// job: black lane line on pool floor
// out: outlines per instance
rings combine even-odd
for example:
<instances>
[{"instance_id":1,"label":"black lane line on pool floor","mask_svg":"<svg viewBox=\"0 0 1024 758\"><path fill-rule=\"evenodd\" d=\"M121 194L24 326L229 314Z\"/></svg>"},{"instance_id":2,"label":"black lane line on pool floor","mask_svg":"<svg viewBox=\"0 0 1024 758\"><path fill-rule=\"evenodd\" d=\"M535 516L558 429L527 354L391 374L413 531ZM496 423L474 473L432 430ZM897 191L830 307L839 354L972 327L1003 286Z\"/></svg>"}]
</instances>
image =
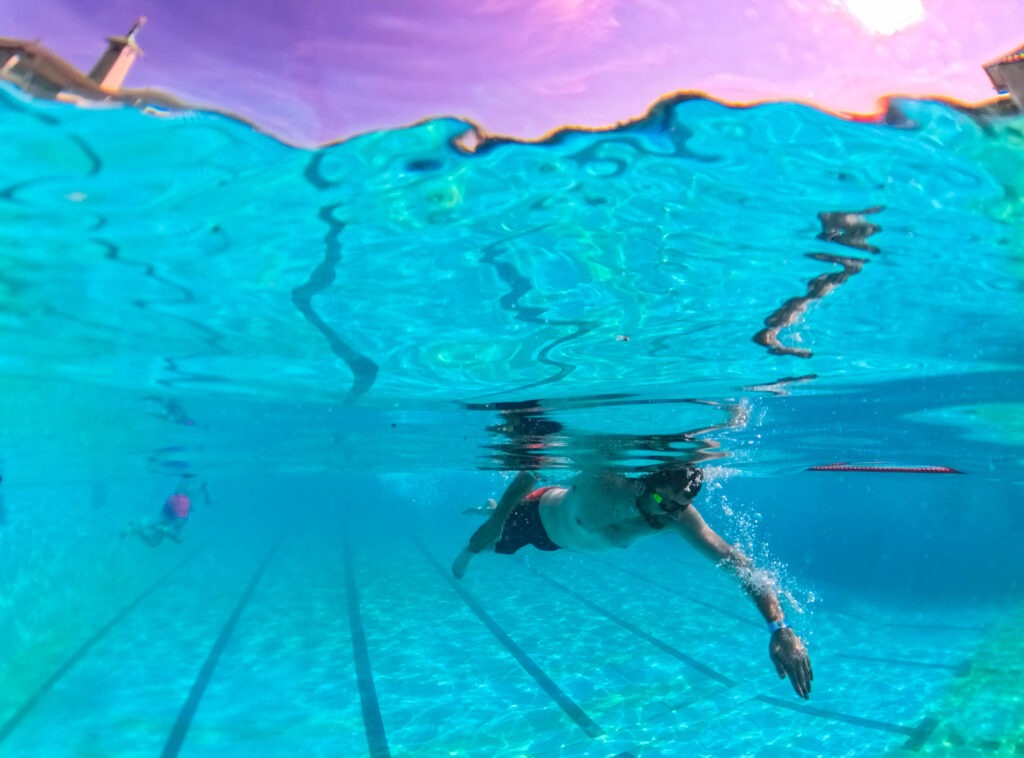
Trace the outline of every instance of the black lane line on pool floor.
<instances>
[{"instance_id":1,"label":"black lane line on pool floor","mask_svg":"<svg viewBox=\"0 0 1024 758\"><path fill-rule=\"evenodd\" d=\"M738 684L734 680L666 643L604 608L550 577L531 569L531 572L569 596L619 625L630 632L703 674L728 687L732 687Z\"/></svg>"},{"instance_id":2,"label":"black lane line on pool floor","mask_svg":"<svg viewBox=\"0 0 1024 758\"><path fill-rule=\"evenodd\" d=\"M605 735L604 730L595 722L563 691L557 685L502 628L473 596L430 554L419 540L412 536L414 543L427 559L448 582L468 607L516 660L520 665L583 731L588 737L597 738Z\"/></svg>"},{"instance_id":3,"label":"black lane line on pool floor","mask_svg":"<svg viewBox=\"0 0 1024 758\"><path fill-rule=\"evenodd\" d=\"M990 629L990 625L959 625L939 623L916 623L887 621L876 617L867 617L840 610L832 610L831 613L875 626L910 629L919 632L947 632L951 631L962 632L985 633Z\"/></svg>"},{"instance_id":4,"label":"black lane line on pool floor","mask_svg":"<svg viewBox=\"0 0 1024 758\"><path fill-rule=\"evenodd\" d=\"M118 624L155 591L173 574L199 554L205 546L194 551L158 578L125 606L74 651L68 659L61 665L29 696L12 716L0 728L0 742L1 744L28 714L45 694L103 638Z\"/></svg>"},{"instance_id":5,"label":"black lane line on pool floor","mask_svg":"<svg viewBox=\"0 0 1024 758\"><path fill-rule=\"evenodd\" d=\"M714 604L693 597L669 585L658 582L647 577L640 573L605 561L592 556L588 556L594 561L604 566L625 574L670 593L683 598L697 605L708 608L748 625L758 627L763 626L763 622L757 621L750 617L718 606Z\"/></svg>"},{"instance_id":6,"label":"black lane line on pool floor","mask_svg":"<svg viewBox=\"0 0 1024 758\"><path fill-rule=\"evenodd\" d=\"M903 745L902 749L916 752L920 749L939 723L939 719L927 716L915 727L907 726L858 717L838 712L797 703L766 695L757 695L753 699L768 704L813 716L846 723L875 730L905 735L909 738Z\"/></svg>"},{"instance_id":7,"label":"black lane line on pool floor","mask_svg":"<svg viewBox=\"0 0 1024 758\"><path fill-rule=\"evenodd\" d=\"M842 713L799 704L765 695L758 695L754 699L773 705L816 716L878 730L907 735L908 739L902 748L911 751L918 751L937 726L940 720L931 717L925 718L916 728L848 715ZM694 659L682 653L596 604L555 580L533 569L527 569L575 599L614 621L618 624L670 654L729 687L735 686L736 682ZM944 668L957 669L956 665Z\"/></svg>"},{"instance_id":8,"label":"black lane line on pool floor","mask_svg":"<svg viewBox=\"0 0 1024 758\"><path fill-rule=\"evenodd\" d=\"M979 750L993 752L1000 750L1003 746L1002 740L989 738L978 738L972 739L952 732L944 735L944 739L945 743L954 747L975 750ZM1024 754L1024 742L1017 744L1013 752L1018 755ZM1009 750L1012 746L1012 743L1007 741L1006 746Z\"/></svg>"},{"instance_id":9,"label":"black lane line on pool floor","mask_svg":"<svg viewBox=\"0 0 1024 758\"><path fill-rule=\"evenodd\" d=\"M248 604L256 587L284 539L283 533L272 545L257 569L221 631L198 674L170 732L161 755L165 758L171 758L178 755L198 706L212 675L242 613Z\"/></svg>"},{"instance_id":10,"label":"black lane line on pool floor","mask_svg":"<svg viewBox=\"0 0 1024 758\"><path fill-rule=\"evenodd\" d=\"M837 653L835 657L879 663L894 666L905 666L946 670L953 672L954 677L961 678L969 675L974 665L967 659L957 664L950 664L920 661L907 659L901 659L845 653Z\"/></svg>"},{"instance_id":11,"label":"black lane line on pool floor","mask_svg":"<svg viewBox=\"0 0 1024 758\"><path fill-rule=\"evenodd\" d=\"M357 682L366 736L371 758L389 758L390 754L383 720L375 687L365 631L362 619L356 577L347 529L343 537L344 564L347 604L353 653L357 677Z\"/></svg>"}]
</instances>

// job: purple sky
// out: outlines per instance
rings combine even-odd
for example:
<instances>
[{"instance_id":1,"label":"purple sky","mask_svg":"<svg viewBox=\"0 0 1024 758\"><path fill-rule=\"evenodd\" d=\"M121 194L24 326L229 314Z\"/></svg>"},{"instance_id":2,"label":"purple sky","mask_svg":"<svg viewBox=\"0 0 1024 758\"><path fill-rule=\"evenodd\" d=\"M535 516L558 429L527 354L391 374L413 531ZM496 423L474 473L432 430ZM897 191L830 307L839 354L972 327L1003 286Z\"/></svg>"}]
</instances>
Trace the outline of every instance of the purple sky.
<instances>
[{"instance_id":1,"label":"purple sky","mask_svg":"<svg viewBox=\"0 0 1024 758\"><path fill-rule=\"evenodd\" d=\"M288 141L310 145L438 115L465 116L492 132L533 139L562 125L604 126L639 116L659 97L680 90L699 90L726 101L802 100L834 111L876 112L878 98L887 94L939 95L975 103L995 96L980 64L1024 44L1024 23L1019 0L717 0L376 0L32 0L0 0L0 36L36 39L86 71L104 49L105 36L125 33L138 15L149 17L137 40L146 54L129 75L128 86L158 86L193 102L237 112Z\"/></svg>"}]
</instances>

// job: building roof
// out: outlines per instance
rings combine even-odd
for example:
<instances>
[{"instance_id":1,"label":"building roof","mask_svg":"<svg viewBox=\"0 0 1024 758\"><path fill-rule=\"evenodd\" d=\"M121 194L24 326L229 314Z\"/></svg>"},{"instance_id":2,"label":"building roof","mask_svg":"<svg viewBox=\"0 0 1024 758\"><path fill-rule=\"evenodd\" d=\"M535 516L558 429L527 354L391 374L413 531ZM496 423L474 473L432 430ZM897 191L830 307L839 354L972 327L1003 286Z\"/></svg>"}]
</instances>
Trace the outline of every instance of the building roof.
<instances>
[{"instance_id":1,"label":"building roof","mask_svg":"<svg viewBox=\"0 0 1024 758\"><path fill-rule=\"evenodd\" d=\"M1010 53L984 64L984 67L987 69L991 66L1003 65L1019 63L1024 63L1024 46L1023 46Z\"/></svg>"},{"instance_id":2,"label":"building roof","mask_svg":"<svg viewBox=\"0 0 1024 758\"><path fill-rule=\"evenodd\" d=\"M1005 95L1009 94L1019 106L1024 98L1024 91L1021 91L1021 79L1024 74L1024 45L1014 51L1001 57L984 64L983 68L990 79L995 90L1000 94Z\"/></svg>"},{"instance_id":3,"label":"building roof","mask_svg":"<svg viewBox=\"0 0 1024 758\"><path fill-rule=\"evenodd\" d=\"M98 98L106 97L110 94L100 88L98 84L70 63L37 42L7 38L0 38L0 49L10 53L21 53L22 62L36 73L64 89L74 91L84 95L92 95Z\"/></svg>"},{"instance_id":4,"label":"building roof","mask_svg":"<svg viewBox=\"0 0 1024 758\"><path fill-rule=\"evenodd\" d=\"M31 41L0 37L0 53L20 54L22 64L28 66L36 74L50 82L62 91L72 93L91 100L109 100L132 103L146 102L170 108L187 108L188 106L167 93L149 88L124 88L112 91L103 88L76 67L36 41Z\"/></svg>"}]
</instances>

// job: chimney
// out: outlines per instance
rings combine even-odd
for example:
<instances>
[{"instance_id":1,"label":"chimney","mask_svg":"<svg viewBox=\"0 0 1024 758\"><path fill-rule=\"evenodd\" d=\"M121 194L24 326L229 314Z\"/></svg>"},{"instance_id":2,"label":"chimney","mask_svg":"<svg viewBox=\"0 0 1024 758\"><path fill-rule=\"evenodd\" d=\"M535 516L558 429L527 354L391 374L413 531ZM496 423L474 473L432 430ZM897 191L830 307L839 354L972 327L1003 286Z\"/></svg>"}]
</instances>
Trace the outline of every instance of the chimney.
<instances>
[{"instance_id":1,"label":"chimney","mask_svg":"<svg viewBox=\"0 0 1024 758\"><path fill-rule=\"evenodd\" d=\"M125 37L108 37L108 48L88 74L89 78L96 82L101 88L111 93L119 91L129 70L136 58L142 55L142 51L136 43L135 38L138 31L146 21L145 17L140 17Z\"/></svg>"}]
</instances>

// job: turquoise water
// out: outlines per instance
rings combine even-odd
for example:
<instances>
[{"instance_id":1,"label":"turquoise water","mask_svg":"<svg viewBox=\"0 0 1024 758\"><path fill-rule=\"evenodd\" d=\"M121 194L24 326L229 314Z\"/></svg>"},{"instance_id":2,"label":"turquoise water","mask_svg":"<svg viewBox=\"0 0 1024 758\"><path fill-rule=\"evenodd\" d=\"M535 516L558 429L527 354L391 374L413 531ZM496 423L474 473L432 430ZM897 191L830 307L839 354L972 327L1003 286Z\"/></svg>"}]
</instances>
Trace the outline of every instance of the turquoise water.
<instances>
[{"instance_id":1,"label":"turquoise water","mask_svg":"<svg viewBox=\"0 0 1024 758\"><path fill-rule=\"evenodd\" d=\"M964 112L941 102L894 101L887 123L854 122L791 103L734 109L703 98L662 103L643 120L607 132L562 132L539 144L474 138L472 125L446 118L303 151L215 113L156 114L41 104L0 89L0 327L3 337L0 407L0 755L672 756L681 755L1009 755L1024 750L1020 624L1023 618L1024 351L1018 322L1024 310L1024 119ZM446 568L479 521L463 512L498 494L516 468L532 468L549 483L595 465L634 472L697 461L708 478L697 505L712 526L782 577L788 614L809 644L816 680L807 704L774 676L759 616L731 579L668 537L596 556L532 551L478 558L463 583L452 583ZM152 517L184 471L207 481L212 502L197 501L183 544L152 548L118 536L126 522ZM947 466L960 473L808 471L833 462L900 468Z\"/></svg>"}]
</instances>

